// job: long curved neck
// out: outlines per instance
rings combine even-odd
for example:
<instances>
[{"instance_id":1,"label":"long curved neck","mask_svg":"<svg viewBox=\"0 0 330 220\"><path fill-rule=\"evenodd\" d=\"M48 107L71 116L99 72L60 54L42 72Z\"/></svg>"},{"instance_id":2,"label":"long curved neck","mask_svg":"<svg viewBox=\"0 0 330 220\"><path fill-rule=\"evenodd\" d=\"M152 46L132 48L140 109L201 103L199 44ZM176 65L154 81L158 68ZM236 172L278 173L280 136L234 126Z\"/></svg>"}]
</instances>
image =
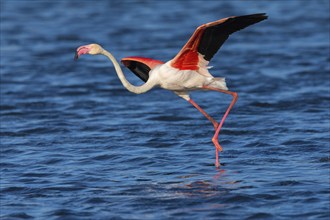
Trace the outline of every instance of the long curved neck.
<instances>
[{"instance_id":1,"label":"long curved neck","mask_svg":"<svg viewBox=\"0 0 330 220\"><path fill-rule=\"evenodd\" d=\"M152 89L155 85L149 81L148 81L144 84L140 86L135 86L130 83L126 78L119 64L113 55L109 52L104 49L103 49L101 53L102 54L109 58L112 62L115 68L117 74L124 87L128 90L133 93L139 94L144 93Z\"/></svg>"}]
</instances>

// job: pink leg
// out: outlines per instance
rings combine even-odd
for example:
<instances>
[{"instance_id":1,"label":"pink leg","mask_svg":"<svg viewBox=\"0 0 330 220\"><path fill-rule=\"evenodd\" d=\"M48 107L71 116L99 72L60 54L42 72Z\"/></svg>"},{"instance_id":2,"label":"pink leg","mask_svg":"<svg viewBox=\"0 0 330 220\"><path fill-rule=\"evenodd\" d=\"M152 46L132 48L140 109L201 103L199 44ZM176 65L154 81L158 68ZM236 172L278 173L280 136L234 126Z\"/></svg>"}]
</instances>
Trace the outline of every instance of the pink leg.
<instances>
[{"instance_id":1,"label":"pink leg","mask_svg":"<svg viewBox=\"0 0 330 220\"><path fill-rule=\"evenodd\" d=\"M219 123L217 122L209 115L195 102L191 99L190 98L189 102L204 115L207 119L211 121L214 127L215 131L216 131L219 125ZM215 145L216 149L216 160L215 164L217 168L218 167L220 166L219 159L219 150L222 151L222 148L219 144ZM213 142L213 139L212 140Z\"/></svg>"},{"instance_id":2,"label":"pink leg","mask_svg":"<svg viewBox=\"0 0 330 220\"><path fill-rule=\"evenodd\" d=\"M219 168L220 167L219 156L219 151L217 147L215 150L216 151L215 154L216 159L215 164L216 168Z\"/></svg>"},{"instance_id":3,"label":"pink leg","mask_svg":"<svg viewBox=\"0 0 330 220\"><path fill-rule=\"evenodd\" d=\"M222 151L222 147L220 145L218 141L218 136L222 126L231 109L234 105L236 102L238 98L238 96L236 92L233 92L225 90L218 89L206 86L202 88L204 88L207 89L224 93L229 94L233 96L232 102L231 103L227 109L219 125L216 130L214 135L212 139L212 141L214 144L216 148L216 160L215 165L216 167L220 167L218 156L219 151Z\"/></svg>"},{"instance_id":4,"label":"pink leg","mask_svg":"<svg viewBox=\"0 0 330 220\"><path fill-rule=\"evenodd\" d=\"M207 119L211 121L213 125L215 130L216 130L219 124L209 115L195 102L191 99L187 102L189 102L204 115Z\"/></svg>"}]
</instances>

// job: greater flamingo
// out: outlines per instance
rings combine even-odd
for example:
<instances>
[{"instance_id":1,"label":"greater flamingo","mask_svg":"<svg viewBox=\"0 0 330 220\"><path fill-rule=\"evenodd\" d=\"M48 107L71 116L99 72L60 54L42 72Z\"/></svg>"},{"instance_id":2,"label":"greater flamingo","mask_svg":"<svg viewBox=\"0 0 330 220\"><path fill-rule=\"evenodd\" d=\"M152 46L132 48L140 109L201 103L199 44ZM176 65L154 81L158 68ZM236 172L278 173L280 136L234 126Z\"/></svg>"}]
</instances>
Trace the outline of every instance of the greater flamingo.
<instances>
[{"instance_id":1,"label":"greater flamingo","mask_svg":"<svg viewBox=\"0 0 330 220\"><path fill-rule=\"evenodd\" d=\"M236 92L229 91L226 85L225 78L213 77L208 70L208 66L209 62L224 42L228 39L229 35L248 26L268 18L264 12L258 14L254 14L242 16L234 16L225 18L199 26L178 54L171 60L165 63L161 61L148 58L138 57L127 57L122 59L121 62L141 79L146 83L140 86L133 86L125 77L119 64L112 54L97 44L92 44L81 46L76 50L75 59L78 59L80 55L85 54L95 55L100 54L104 55L111 60L115 68L117 74L124 87L125 87L131 92L138 94L144 93L156 86L172 91L176 94L190 103L196 108L213 124L215 131L212 140L215 146L216 154L215 166L219 168L219 151L223 151L218 141L218 136L225 120L233 106L237 100L238 96ZM194 90L211 90L231 95L233 98L223 117L219 123L204 111L188 94Z\"/></svg>"}]
</instances>

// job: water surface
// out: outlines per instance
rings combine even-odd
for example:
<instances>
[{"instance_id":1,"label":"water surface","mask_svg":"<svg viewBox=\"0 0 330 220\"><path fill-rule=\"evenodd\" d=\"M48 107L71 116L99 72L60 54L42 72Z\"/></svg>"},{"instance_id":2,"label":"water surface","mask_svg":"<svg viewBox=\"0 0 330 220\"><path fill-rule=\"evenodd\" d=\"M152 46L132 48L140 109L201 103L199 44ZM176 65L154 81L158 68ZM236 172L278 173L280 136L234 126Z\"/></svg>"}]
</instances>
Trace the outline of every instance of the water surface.
<instances>
[{"instance_id":1,"label":"water surface","mask_svg":"<svg viewBox=\"0 0 330 220\"><path fill-rule=\"evenodd\" d=\"M329 1L208 1L204 3L197 1L95 1L8 1L1 2L1 219L236 219L330 219L329 112L330 89L329 62ZM140 55L165 61L171 59L181 48L198 25L225 17L266 11L269 19L232 35L212 61L212 75L226 77L229 88L239 93L239 98L224 126L219 139L225 151L220 155L222 167L218 170L214 166L213 127L195 108L170 92L157 89L142 95L131 94L121 85L110 62L103 56L86 56L73 63L74 50L80 45L96 42L101 44L119 59L126 56ZM231 100L228 96L212 92L195 92L191 96L213 116L220 119ZM126 69L127 78L136 85L143 83Z\"/></svg>"}]
</instances>

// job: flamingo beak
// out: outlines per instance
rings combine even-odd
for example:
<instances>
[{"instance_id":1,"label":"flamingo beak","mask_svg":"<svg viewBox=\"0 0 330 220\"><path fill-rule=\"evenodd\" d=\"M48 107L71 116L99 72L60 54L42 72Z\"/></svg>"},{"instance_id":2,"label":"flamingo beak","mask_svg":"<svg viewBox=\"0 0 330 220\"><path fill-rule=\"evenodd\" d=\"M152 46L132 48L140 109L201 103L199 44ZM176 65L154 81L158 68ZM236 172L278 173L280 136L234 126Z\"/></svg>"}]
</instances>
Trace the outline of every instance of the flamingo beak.
<instances>
[{"instance_id":1,"label":"flamingo beak","mask_svg":"<svg viewBox=\"0 0 330 220\"><path fill-rule=\"evenodd\" d=\"M77 59L81 56L79 55L88 54L90 50L91 49L87 46L82 46L80 47L76 50L76 52L74 58L74 60L79 60Z\"/></svg>"}]
</instances>

